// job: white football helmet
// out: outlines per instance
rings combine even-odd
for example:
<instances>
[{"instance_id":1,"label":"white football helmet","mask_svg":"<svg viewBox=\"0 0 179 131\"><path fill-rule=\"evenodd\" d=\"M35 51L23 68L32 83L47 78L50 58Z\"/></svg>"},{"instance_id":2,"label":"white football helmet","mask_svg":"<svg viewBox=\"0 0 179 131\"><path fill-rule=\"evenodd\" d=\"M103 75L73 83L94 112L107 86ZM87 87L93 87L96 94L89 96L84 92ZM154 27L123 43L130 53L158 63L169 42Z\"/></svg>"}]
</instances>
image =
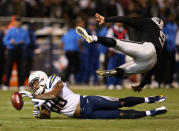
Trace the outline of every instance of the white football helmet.
<instances>
[{"instance_id":1,"label":"white football helmet","mask_svg":"<svg viewBox=\"0 0 179 131\"><path fill-rule=\"evenodd\" d=\"M36 95L38 94L42 94L44 90L46 82L47 82L48 78L47 74L45 72L41 71L37 71L33 72L30 74L28 83L30 88L33 90ZM34 89L33 85L35 81L37 81L39 85L39 88L38 89Z\"/></svg>"},{"instance_id":2,"label":"white football helmet","mask_svg":"<svg viewBox=\"0 0 179 131\"><path fill-rule=\"evenodd\" d=\"M152 21L156 22L154 23L158 25L157 26L161 29L163 29L164 23L165 22L161 21L163 20L157 17L152 17L152 19L151 17Z\"/></svg>"}]
</instances>

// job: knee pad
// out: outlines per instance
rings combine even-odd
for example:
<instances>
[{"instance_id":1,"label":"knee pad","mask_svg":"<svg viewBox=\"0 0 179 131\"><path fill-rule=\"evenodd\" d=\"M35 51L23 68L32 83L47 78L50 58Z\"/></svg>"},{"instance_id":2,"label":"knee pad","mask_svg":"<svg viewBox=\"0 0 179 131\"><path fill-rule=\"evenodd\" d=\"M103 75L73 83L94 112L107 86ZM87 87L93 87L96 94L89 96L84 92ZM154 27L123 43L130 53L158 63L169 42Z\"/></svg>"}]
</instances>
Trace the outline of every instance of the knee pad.
<instances>
[{"instance_id":1,"label":"knee pad","mask_svg":"<svg viewBox=\"0 0 179 131\"><path fill-rule=\"evenodd\" d=\"M119 98L119 102L121 106L125 106L126 104L126 99L125 98L121 98L120 100Z\"/></svg>"},{"instance_id":2,"label":"knee pad","mask_svg":"<svg viewBox=\"0 0 179 131\"><path fill-rule=\"evenodd\" d=\"M123 98L119 99L120 105L123 106L128 107L132 107L134 105L130 103L132 102L129 101L131 101L129 97L125 97L127 98Z\"/></svg>"}]
</instances>

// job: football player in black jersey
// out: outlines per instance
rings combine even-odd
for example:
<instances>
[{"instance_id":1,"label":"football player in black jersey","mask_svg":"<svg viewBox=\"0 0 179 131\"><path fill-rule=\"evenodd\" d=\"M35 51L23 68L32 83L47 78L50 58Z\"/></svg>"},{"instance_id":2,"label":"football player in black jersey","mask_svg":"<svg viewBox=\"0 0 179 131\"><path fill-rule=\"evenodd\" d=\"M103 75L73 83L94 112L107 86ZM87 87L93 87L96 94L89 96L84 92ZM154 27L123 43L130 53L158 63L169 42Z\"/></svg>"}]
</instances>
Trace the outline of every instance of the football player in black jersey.
<instances>
[{"instance_id":1,"label":"football player in black jersey","mask_svg":"<svg viewBox=\"0 0 179 131\"><path fill-rule=\"evenodd\" d=\"M132 57L134 59L133 60L113 69L110 70L106 70L100 69L96 71L98 75L106 77L121 77L139 73L146 73L139 85L135 86L132 86L133 90L136 91L140 92L154 72L158 67L158 62L161 56L161 52L165 42L165 36L162 30L164 24L162 20L161 19L157 17L149 18L145 17L131 18L119 16L110 17L106 17L99 15L101 14L96 13L96 20L99 21L99 25L100 25L106 22L114 22L123 23L136 29L140 34L138 41L134 41L120 40L113 38L105 37L101 37L93 35L89 35L83 28L79 27L76 28L76 32L80 35L89 43L90 43L94 42L103 44L105 46L109 47L113 47L117 49L127 55Z\"/></svg>"}]
</instances>

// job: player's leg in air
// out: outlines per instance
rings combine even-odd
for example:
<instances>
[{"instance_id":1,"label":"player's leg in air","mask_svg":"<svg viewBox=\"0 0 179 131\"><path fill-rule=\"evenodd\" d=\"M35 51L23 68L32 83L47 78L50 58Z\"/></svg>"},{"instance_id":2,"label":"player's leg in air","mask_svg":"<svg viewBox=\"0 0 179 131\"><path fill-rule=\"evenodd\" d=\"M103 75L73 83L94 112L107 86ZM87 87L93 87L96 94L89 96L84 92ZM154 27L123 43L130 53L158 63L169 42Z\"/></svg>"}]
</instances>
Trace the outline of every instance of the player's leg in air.
<instances>
[{"instance_id":1,"label":"player's leg in air","mask_svg":"<svg viewBox=\"0 0 179 131\"><path fill-rule=\"evenodd\" d=\"M131 97L121 98L117 98L102 96L84 96L86 97L81 96L80 100L81 114L81 118L86 119L110 119L121 118L134 119L143 117L148 116L154 116L166 113L167 111L166 107L163 106L152 110L146 111L127 110L121 110L117 108L126 107L130 107L134 106L138 104L145 103L149 103L162 102L166 100L165 96L161 95L162 96L139 97Z\"/></svg>"},{"instance_id":2,"label":"player's leg in air","mask_svg":"<svg viewBox=\"0 0 179 131\"><path fill-rule=\"evenodd\" d=\"M132 74L141 73L148 71L153 68L156 63L157 59L157 57L154 45L148 42L141 43L128 41L115 39L116 38L102 37L92 35L88 35L88 34L85 29L81 28L82 27L77 27L76 30L77 33L81 36L89 43L94 42L103 44L105 46L109 47L113 47L118 50L119 50L125 54L132 57L134 60L124 64L114 69L108 70L102 70L104 69L97 70L97 74L102 76L109 77L109 76L120 77L127 76Z\"/></svg>"}]
</instances>

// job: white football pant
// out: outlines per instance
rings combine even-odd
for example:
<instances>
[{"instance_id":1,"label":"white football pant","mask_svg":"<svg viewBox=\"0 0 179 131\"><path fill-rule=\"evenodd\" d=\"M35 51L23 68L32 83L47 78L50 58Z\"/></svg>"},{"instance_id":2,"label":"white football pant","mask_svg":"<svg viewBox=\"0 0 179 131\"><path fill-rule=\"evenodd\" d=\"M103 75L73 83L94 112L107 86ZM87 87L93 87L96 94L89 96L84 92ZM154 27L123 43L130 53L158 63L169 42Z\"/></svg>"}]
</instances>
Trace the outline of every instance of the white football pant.
<instances>
[{"instance_id":1,"label":"white football pant","mask_svg":"<svg viewBox=\"0 0 179 131\"><path fill-rule=\"evenodd\" d=\"M116 49L133 58L133 60L124 64L120 66L118 66L124 70L124 76L134 74L140 73L144 73L144 72L148 71L153 68L157 61L157 57L156 50L153 44L149 42L145 42L142 44L138 44L140 43L128 41L115 39L117 43L115 49Z\"/></svg>"}]
</instances>

